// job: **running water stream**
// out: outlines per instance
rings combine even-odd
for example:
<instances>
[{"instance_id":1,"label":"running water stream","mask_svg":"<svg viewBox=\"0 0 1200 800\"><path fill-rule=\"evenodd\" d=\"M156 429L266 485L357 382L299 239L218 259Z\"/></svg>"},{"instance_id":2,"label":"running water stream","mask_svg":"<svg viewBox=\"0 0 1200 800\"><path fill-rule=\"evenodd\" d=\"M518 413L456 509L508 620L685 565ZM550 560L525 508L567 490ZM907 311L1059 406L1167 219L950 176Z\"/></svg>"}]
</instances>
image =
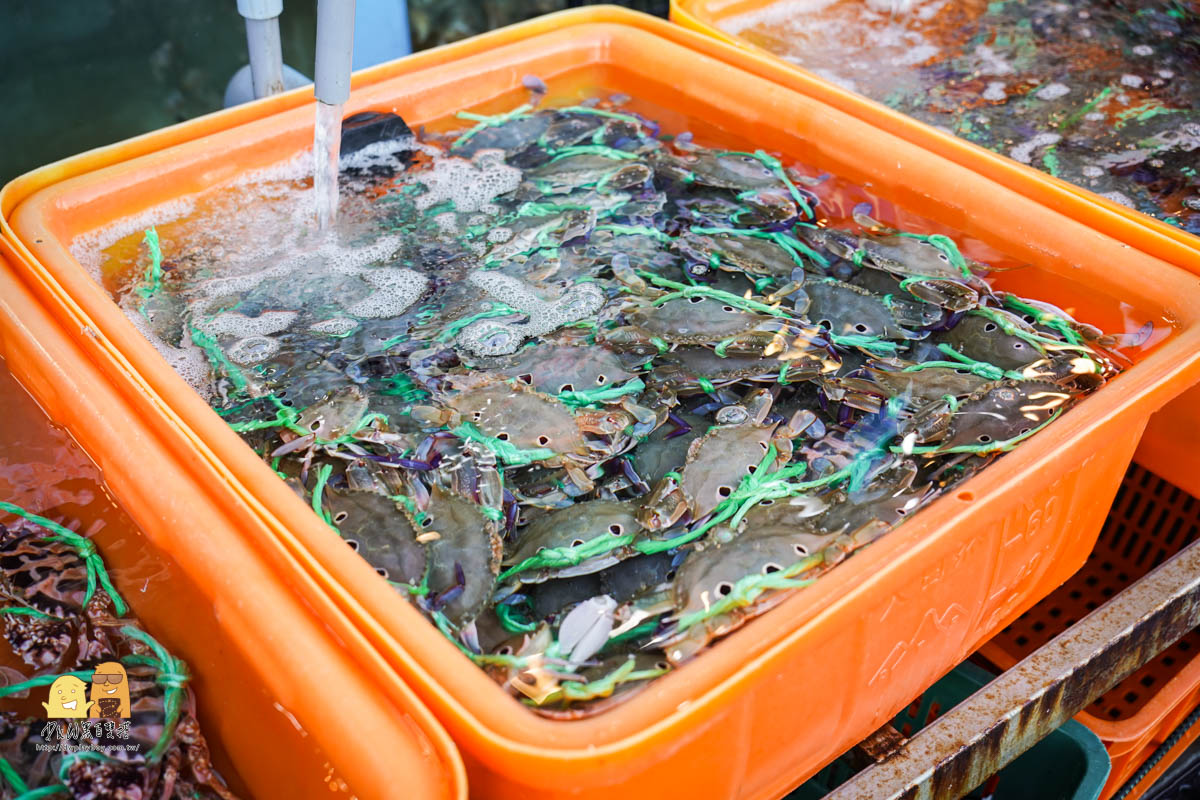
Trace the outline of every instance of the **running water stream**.
<instances>
[{"instance_id":1,"label":"running water stream","mask_svg":"<svg viewBox=\"0 0 1200 800\"><path fill-rule=\"evenodd\" d=\"M313 185L318 229L324 231L331 229L336 219L338 202L338 180L343 104L330 105L317 100L313 151L314 163L314 181Z\"/></svg>"}]
</instances>

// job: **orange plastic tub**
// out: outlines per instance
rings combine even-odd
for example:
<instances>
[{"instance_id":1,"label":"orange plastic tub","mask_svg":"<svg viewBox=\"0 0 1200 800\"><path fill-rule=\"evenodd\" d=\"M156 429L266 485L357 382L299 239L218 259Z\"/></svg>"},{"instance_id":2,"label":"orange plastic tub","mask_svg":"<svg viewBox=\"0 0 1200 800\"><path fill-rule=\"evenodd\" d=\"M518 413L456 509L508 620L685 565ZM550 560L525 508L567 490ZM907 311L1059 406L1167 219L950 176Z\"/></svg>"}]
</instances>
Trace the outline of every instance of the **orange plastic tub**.
<instances>
[{"instance_id":1,"label":"orange plastic tub","mask_svg":"<svg viewBox=\"0 0 1200 800\"><path fill-rule=\"evenodd\" d=\"M281 583L231 522L240 512L223 498L198 489L183 460L137 421L136 414L63 330L43 310L10 266L16 259L8 242L0 239L0 357L54 422L67 428L94 459L113 494L121 499L137 526L118 514L99 526L94 538L118 589L148 630L188 664L199 703L199 716L216 765L234 790L246 798L392 798L398 781L413 789L413 796L451 800L467 797L462 762L445 731L410 693L391 703L382 702L367 674L341 649L312 611ZM24 500L0 479L0 495L19 503Z\"/></svg>"},{"instance_id":2,"label":"orange plastic tub","mask_svg":"<svg viewBox=\"0 0 1200 800\"><path fill-rule=\"evenodd\" d=\"M1097 544L1084 567L1056 591L1029 610L981 648L980 655L1005 670L1200 536L1200 498L1179 487L1177 478L1194 472L1198 456L1193 453L1190 459L1176 463L1173 468L1159 474L1135 462L1126 475ZM1194 709L1200 700L1200 631L1191 632L1095 701L1075 718L1101 737L1112 760L1112 770L1101 797L1111 797ZM1141 789L1149 788L1151 781L1143 781Z\"/></svg>"},{"instance_id":3,"label":"orange plastic tub","mask_svg":"<svg viewBox=\"0 0 1200 800\"><path fill-rule=\"evenodd\" d=\"M686 28L703 34L719 47L699 49L785 86L794 88L922 147L928 148L1007 187L1159 257L1180 265L1189 262L1200 270L1200 238L1171 225L994 152L945 131L940 130L823 79L806 70L721 29L723 20L772 5L780 0L670 0L670 20Z\"/></svg>"},{"instance_id":4,"label":"orange plastic tub","mask_svg":"<svg viewBox=\"0 0 1200 800\"><path fill-rule=\"evenodd\" d=\"M205 491L223 492L248 511L241 530L344 638L346 651L374 671L380 695L394 697L407 681L446 726L466 759L473 797L611 797L616 792L645 797L770 798L781 795L874 729L1083 563L1150 414L1200 378L1200 280L988 179L805 95L729 65L738 51L648 17L612 8L561 13L392 63L359 76L346 111L395 110L413 125L437 123L458 110L497 111L523 100L522 76L535 73L549 84L551 100L598 90L624 92L658 106L667 129L691 127L700 142L751 143L870 186L871 195L921 218L930 229L960 231L981 246L1037 267L1008 273L1009 286L1076 309L1081 317L1111 329L1123 327L1125 313L1171 331L1124 374L1004 459L823 578L624 705L590 719L563 723L534 716L486 677L326 528L163 361L70 255L68 245L80 234L183 195L214 189L246 172L292 158L311 144L313 111L299 92L235 115L217 115L54 165L9 184L0 205L28 260L23 265L40 298L72 332L84 324L96 335L75 335L110 380L124 386L158 436L195 462Z\"/></svg>"}]
</instances>

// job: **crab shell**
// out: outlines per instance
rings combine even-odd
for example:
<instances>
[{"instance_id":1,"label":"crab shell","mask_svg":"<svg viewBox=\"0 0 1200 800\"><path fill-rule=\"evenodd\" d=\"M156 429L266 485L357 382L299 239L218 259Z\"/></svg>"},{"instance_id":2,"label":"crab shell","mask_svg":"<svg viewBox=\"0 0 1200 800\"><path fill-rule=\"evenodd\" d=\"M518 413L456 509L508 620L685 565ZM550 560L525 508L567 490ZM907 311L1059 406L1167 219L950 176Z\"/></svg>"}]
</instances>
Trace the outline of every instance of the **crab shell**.
<instances>
[{"instance_id":1,"label":"crab shell","mask_svg":"<svg viewBox=\"0 0 1200 800\"><path fill-rule=\"evenodd\" d=\"M487 604L491 597L503 554L503 544L495 524L484 516L476 504L433 485L421 521L410 516L410 522L418 534L418 539L426 542L429 557L426 580L431 595L426 599L455 626L461 627L474 619Z\"/></svg>"},{"instance_id":2,"label":"crab shell","mask_svg":"<svg viewBox=\"0 0 1200 800\"><path fill-rule=\"evenodd\" d=\"M672 588L677 617L705 611L732 591L736 583L746 576L786 570L808 557L810 542L788 534L736 537L728 544L703 548L692 553L678 570ZM783 599L785 592L767 592L749 605L710 617L662 640L661 646L669 661L676 665L688 659L714 638L727 634ZM814 567L801 577L812 577L818 570Z\"/></svg>"},{"instance_id":3,"label":"crab shell","mask_svg":"<svg viewBox=\"0 0 1200 800\"><path fill-rule=\"evenodd\" d=\"M628 534L636 535L643 530L635 516L636 508L632 503L610 500L593 500L576 504L541 517L529 525L520 535L519 543L503 561L503 566L512 566L534 556L543 549L576 546L604 536L620 537ZM562 579L594 573L616 564L624 558L634 554L628 547L614 549L573 566L558 568L550 568L519 574L521 583L537 583L552 579Z\"/></svg>"},{"instance_id":4,"label":"crab shell","mask_svg":"<svg viewBox=\"0 0 1200 800\"><path fill-rule=\"evenodd\" d=\"M417 533L396 502L374 491L346 489L341 491L326 490L325 500L333 523L345 541L386 580L418 586L425 574L428 558L425 546L416 540Z\"/></svg>"}]
</instances>

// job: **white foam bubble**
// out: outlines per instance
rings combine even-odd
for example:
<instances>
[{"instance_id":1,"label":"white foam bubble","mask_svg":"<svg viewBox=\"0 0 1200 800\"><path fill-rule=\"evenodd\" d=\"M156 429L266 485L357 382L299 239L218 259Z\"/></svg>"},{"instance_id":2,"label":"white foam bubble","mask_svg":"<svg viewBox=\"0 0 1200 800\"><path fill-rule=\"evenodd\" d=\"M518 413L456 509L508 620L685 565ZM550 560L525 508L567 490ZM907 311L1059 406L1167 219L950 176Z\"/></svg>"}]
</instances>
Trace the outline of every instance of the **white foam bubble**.
<instances>
[{"instance_id":1,"label":"white foam bubble","mask_svg":"<svg viewBox=\"0 0 1200 800\"><path fill-rule=\"evenodd\" d=\"M983 99L994 102L1006 101L1007 95L1005 89L1005 83L997 81L988 83L982 95Z\"/></svg>"},{"instance_id":2,"label":"white foam bubble","mask_svg":"<svg viewBox=\"0 0 1200 800\"><path fill-rule=\"evenodd\" d=\"M174 347L164 341L155 333L147 320L135 309L123 307L127 318L169 364L173 370L208 402L215 393L212 383L211 370L203 351L191 344L185 335L181 347Z\"/></svg>"},{"instance_id":3,"label":"white foam bubble","mask_svg":"<svg viewBox=\"0 0 1200 800\"><path fill-rule=\"evenodd\" d=\"M242 338L267 336L284 331L295 321L299 313L291 311L267 311L256 317L250 317L237 313L227 312L218 315L209 320L198 322L197 327L202 331L211 335L224 335Z\"/></svg>"},{"instance_id":4,"label":"white foam bubble","mask_svg":"<svg viewBox=\"0 0 1200 800\"><path fill-rule=\"evenodd\" d=\"M1054 82L1043 87L1036 92L1035 96L1039 99L1049 101L1057 99L1067 95L1070 91L1070 87L1062 83Z\"/></svg>"},{"instance_id":5,"label":"white foam bubble","mask_svg":"<svg viewBox=\"0 0 1200 800\"><path fill-rule=\"evenodd\" d=\"M362 272L361 277L376 289L369 296L346 307L346 312L355 317L364 318L384 318L398 316L423 295L430 281L426 276L407 268L380 268Z\"/></svg>"},{"instance_id":6,"label":"white foam bubble","mask_svg":"<svg viewBox=\"0 0 1200 800\"><path fill-rule=\"evenodd\" d=\"M470 275L468 279L500 302L524 313L529 318L523 322L500 318L487 318L475 321L463 328L456 339L456 344L482 356L499 356L513 353L528 339L550 333L565 325L596 313L605 303L605 294L596 284L589 282L574 285L555 300L545 300L528 285L517 279L497 272L478 270Z\"/></svg>"},{"instance_id":7,"label":"white foam bubble","mask_svg":"<svg viewBox=\"0 0 1200 800\"><path fill-rule=\"evenodd\" d=\"M352 319L341 317L337 317L310 325L309 330L315 332L340 337L348 335L356 329L360 323Z\"/></svg>"},{"instance_id":8,"label":"white foam bubble","mask_svg":"<svg viewBox=\"0 0 1200 800\"><path fill-rule=\"evenodd\" d=\"M422 211L446 201L452 202L456 211L463 213L483 212L489 214L500 213L492 200L498 196L515 190L521 182L522 171L504 163L504 152L499 150L480 150L469 160L459 157L436 157L430 168L419 173L416 178L428 191L415 199L415 206Z\"/></svg>"},{"instance_id":9,"label":"white foam bubble","mask_svg":"<svg viewBox=\"0 0 1200 800\"><path fill-rule=\"evenodd\" d=\"M101 267L105 258L103 251L130 235L141 232L153 226L166 224L191 214L195 207L195 198L179 198L133 215L122 218L106 226L76 236L69 245L69 251L94 280L101 280Z\"/></svg>"},{"instance_id":10,"label":"white foam bubble","mask_svg":"<svg viewBox=\"0 0 1200 800\"><path fill-rule=\"evenodd\" d=\"M279 351L280 345L278 341L267 336L252 336L239 340L225 350L230 360L239 365L248 366L259 362L269 357Z\"/></svg>"},{"instance_id":11,"label":"white foam bubble","mask_svg":"<svg viewBox=\"0 0 1200 800\"><path fill-rule=\"evenodd\" d=\"M1041 133L1012 148L1010 155L1013 159L1025 163L1031 163L1034 151L1041 147L1055 144L1061 140L1061 135L1050 133Z\"/></svg>"}]
</instances>

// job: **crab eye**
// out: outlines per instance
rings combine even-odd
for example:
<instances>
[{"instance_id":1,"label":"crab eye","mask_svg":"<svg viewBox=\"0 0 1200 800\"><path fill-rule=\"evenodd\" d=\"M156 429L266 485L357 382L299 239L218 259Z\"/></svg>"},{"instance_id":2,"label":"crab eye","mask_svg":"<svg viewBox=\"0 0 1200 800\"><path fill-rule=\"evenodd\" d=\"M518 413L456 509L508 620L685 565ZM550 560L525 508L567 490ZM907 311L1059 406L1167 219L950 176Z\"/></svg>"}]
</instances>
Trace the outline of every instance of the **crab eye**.
<instances>
[{"instance_id":1,"label":"crab eye","mask_svg":"<svg viewBox=\"0 0 1200 800\"><path fill-rule=\"evenodd\" d=\"M668 662L664 661L659 661L655 663L655 668L662 670L667 670L670 666Z\"/></svg>"},{"instance_id":2,"label":"crab eye","mask_svg":"<svg viewBox=\"0 0 1200 800\"><path fill-rule=\"evenodd\" d=\"M376 568L377 574L386 579L389 577L389 573L387 569L383 568Z\"/></svg>"},{"instance_id":3,"label":"crab eye","mask_svg":"<svg viewBox=\"0 0 1200 800\"><path fill-rule=\"evenodd\" d=\"M760 505L767 506L774 504L774 500L769 498L760 501Z\"/></svg>"},{"instance_id":4,"label":"crab eye","mask_svg":"<svg viewBox=\"0 0 1200 800\"><path fill-rule=\"evenodd\" d=\"M582 546L585 542L581 539L575 539L571 542L571 546L574 547Z\"/></svg>"},{"instance_id":5,"label":"crab eye","mask_svg":"<svg viewBox=\"0 0 1200 800\"><path fill-rule=\"evenodd\" d=\"M767 442L763 441L759 441L758 443L764 452L768 451L769 449L769 445Z\"/></svg>"},{"instance_id":6,"label":"crab eye","mask_svg":"<svg viewBox=\"0 0 1200 800\"><path fill-rule=\"evenodd\" d=\"M354 552L358 552L360 547L358 540L348 539L347 538L346 543Z\"/></svg>"},{"instance_id":7,"label":"crab eye","mask_svg":"<svg viewBox=\"0 0 1200 800\"><path fill-rule=\"evenodd\" d=\"M949 263L949 258L945 253L939 252L938 257L945 262Z\"/></svg>"},{"instance_id":8,"label":"crab eye","mask_svg":"<svg viewBox=\"0 0 1200 800\"><path fill-rule=\"evenodd\" d=\"M989 443L994 440L990 435L984 434L980 434L976 439L981 443Z\"/></svg>"},{"instance_id":9,"label":"crab eye","mask_svg":"<svg viewBox=\"0 0 1200 800\"><path fill-rule=\"evenodd\" d=\"M538 445L545 446L550 442L550 438L544 435L539 435L537 438Z\"/></svg>"},{"instance_id":10,"label":"crab eye","mask_svg":"<svg viewBox=\"0 0 1200 800\"><path fill-rule=\"evenodd\" d=\"M728 313L733 313L737 310L734 307L727 305L722 306L722 310Z\"/></svg>"},{"instance_id":11,"label":"crab eye","mask_svg":"<svg viewBox=\"0 0 1200 800\"><path fill-rule=\"evenodd\" d=\"M349 515L347 511L338 511L332 518L335 524L339 524L343 522L347 519Z\"/></svg>"},{"instance_id":12,"label":"crab eye","mask_svg":"<svg viewBox=\"0 0 1200 800\"><path fill-rule=\"evenodd\" d=\"M572 383L566 383L561 385L559 391L564 392L575 391Z\"/></svg>"},{"instance_id":13,"label":"crab eye","mask_svg":"<svg viewBox=\"0 0 1200 800\"><path fill-rule=\"evenodd\" d=\"M319 418L308 425L309 429L314 432L319 430L322 424L322 420Z\"/></svg>"},{"instance_id":14,"label":"crab eye","mask_svg":"<svg viewBox=\"0 0 1200 800\"><path fill-rule=\"evenodd\" d=\"M998 326L992 322L986 322L982 329L986 332L991 332L997 330Z\"/></svg>"},{"instance_id":15,"label":"crab eye","mask_svg":"<svg viewBox=\"0 0 1200 800\"><path fill-rule=\"evenodd\" d=\"M619 524L611 524L608 529L611 534L618 536L622 534L624 530L623 526Z\"/></svg>"},{"instance_id":16,"label":"crab eye","mask_svg":"<svg viewBox=\"0 0 1200 800\"><path fill-rule=\"evenodd\" d=\"M432 525L432 518L426 516L420 523L421 527L426 528Z\"/></svg>"},{"instance_id":17,"label":"crab eye","mask_svg":"<svg viewBox=\"0 0 1200 800\"><path fill-rule=\"evenodd\" d=\"M762 571L764 575L770 574L776 572L782 571L782 567L780 565L773 563L768 563L763 566Z\"/></svg>"},{"instance_id":18,"label":"crab eye","mask_svg":"<svg viewBox=\"0 0 1200 800\"><path fill-rule=\"evenodd\" d=\"M478 421L482 418L482 411L476 411L472 413L473 420Z\"/></svg>"},{"instance_id":19,"label":"crab eye","mask_svg":"<svg viewBox=\"0 0 1200 800\"><path fill-rule=\"evenodd\" d=\"M602 385L608 382L607 376L601 374L596 377L595 381L598 385Z\"/></svg>"},{"instance_id":20,"label":"crab eye","mask_svg":"<svg viewBox=\"0 0 1200 800\"><path fill-rule=\"evenodd\" d=\"M796 554L803 557L808 555L808 551L806 547L801 544L797 543L793 545L793 549Z\"/></svg>"},{"instance_id":21,"label":"crab eye","mask_svg":"<svg viewBox=\"0 0 1200 800\"><path fill-rule=\"evenodd\" d=\"M718 495L724 498L728 498L732 493L732 487L725 485L720 485L717 490Z\"/></svg>"},{"instance_id":22,"label":"crab eye","mask_svg":"<svg viewBox=\"0 0 1200 800\"><path fill-rule=\"evenodd\" d=\"M502 441L508 441L509 437L508 433L502 431L497 433L495 438Z\"/></svg>"},{"instance_id":23,"label":"crab eye","mask_svg":"<svg viewBox=\"0 0 1200 800\"><path fill-rule=\"evenodd\" d=\"M497 654L504 656L510 655L514 652L512 647L509 645L505 645L497 649Z\"/></svg>"},{"instance_id":24,"label":"crab eye","mask_svg":"<svg viewBox=\"0 0 1200 800\"><path fill-rule=\"evenodd\" d=\"M1024 349L1025 345L1021 342L1015 342L1013 345L1013 349Z\"/></svg>"},{"instance_id":25,"label":"crab eye","mask_svg":"<svg viewBox=\"0 0 1200 800\"><path fill-rule=\"evenodd\" d=\"M832 324L830 320L826 319L823 319L817 322L818 327L822 327L828 330L832 328Z\"/></svg>"},{"instance_id":26,"label":"crab eye","mask_svg":"<svg viewBox=\"0 0 1200 800\"><path fill-rule=\"evenodd\" d=\"M527 384L532 384L532 374L522 374L517 376L517 379Z\"/></svg>"},{"instance_id":27,"label":"crab eye","mask_svg":"<svg viewBox=\"0 0 1200 800\"><path fill-rule=\"evenodd\" d=\"M718 596L725 597L732 593L734 587L732 583L725 581L717 584L715 591Z\"/></svg>"},{"instance_id":28,"label":"crab eye","mask_svg":"<svg viewBox=\"0 0 1200 800\"><path fill-rule=\"evenodd\" d=\"M869 329L867 325L861 323L857 323L859 324L854 325L854 329L860 333L867 333Z\"/></svg>"},{"instance_id":29,"label":"crab eye","mask_svg":"<svg viewBox=\"0 0 1200 800\"><path fill-rule=\"evenodd\" d=\"M700 296L693 296L688 298L690 303L697 304L702 303L704 298Z\"/></svg>"}]
</instances>

